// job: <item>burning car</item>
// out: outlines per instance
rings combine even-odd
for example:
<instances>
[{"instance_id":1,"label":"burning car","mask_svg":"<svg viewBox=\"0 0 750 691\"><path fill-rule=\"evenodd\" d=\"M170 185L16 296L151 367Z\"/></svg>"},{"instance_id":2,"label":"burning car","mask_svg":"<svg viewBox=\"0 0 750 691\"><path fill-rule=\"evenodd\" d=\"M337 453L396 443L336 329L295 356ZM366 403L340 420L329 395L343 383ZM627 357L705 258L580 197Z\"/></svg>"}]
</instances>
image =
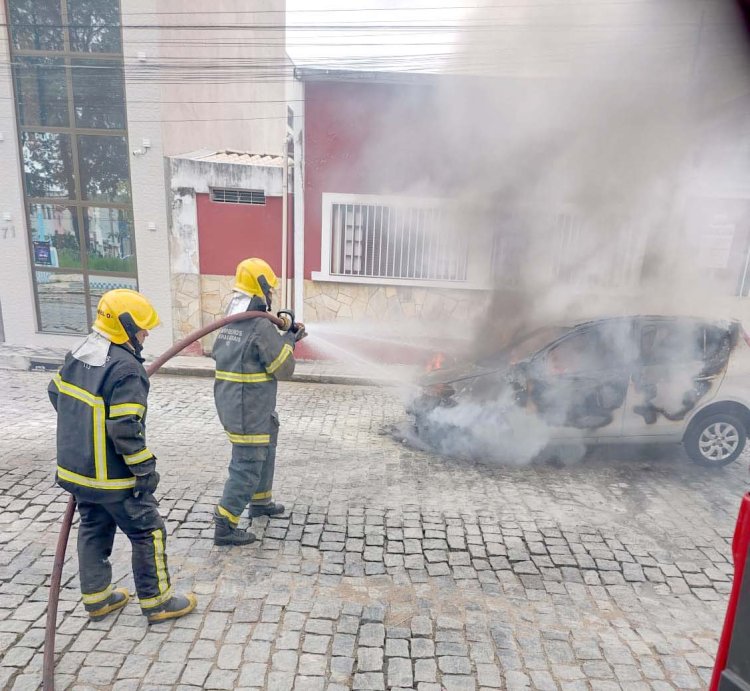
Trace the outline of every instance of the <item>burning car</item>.
<instances>
[{"instance_id":1,"label":"burning car","mask_svg":"<svg viewBox=\"0 0 750 691\"><path fill-rule=\"evenodd\" d=\"M424 376L419 395L409 406L419 439L440 451L460 455L469 448L473 455L499 455L512 462L514 455L531 457L555 442L575 442L579 444L681 442L690 458L701 465L719 467L734 462L743 450L750 425L750 339L738 322L662 316L635 316L600 319L572 325L541 328L517 340L490 357L460 369L437 369Z\"/></svg>"}]
</instances>

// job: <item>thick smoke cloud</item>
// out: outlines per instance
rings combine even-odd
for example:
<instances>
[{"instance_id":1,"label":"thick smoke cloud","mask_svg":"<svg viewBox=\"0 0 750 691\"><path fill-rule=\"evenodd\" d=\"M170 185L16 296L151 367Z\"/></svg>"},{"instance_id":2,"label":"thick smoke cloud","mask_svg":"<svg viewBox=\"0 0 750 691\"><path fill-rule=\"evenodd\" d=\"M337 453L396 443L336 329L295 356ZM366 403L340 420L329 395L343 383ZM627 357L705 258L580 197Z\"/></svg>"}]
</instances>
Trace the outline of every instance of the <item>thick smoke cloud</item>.
<instances>
[{"instance_id":1,"label":"thick smoke cloud","mask_svg":"<svg viewBox=\"0 0 750 691\"><path fill-rule=\"evenodd\" d=\"M414 318L400 329L442 336L471 335L459 359L469 363L488 355L536 328L605 315L644 314L684 314L743 317L744 304L734 298L741 286L750 239L750 203L739 190L750 189L750 163L736 153L750 141L750 60L734 1L646 0L636 3L573 3L518 0L475 12L456 60L462 74L441 77L422 87L403 88L401 101L361 104L351 118L370 117L374 106L376 127L360 157L362 190L374 194L441 199L453 233L470 242L469 275L484 291L462 291L467 308L446 318L437 308L420 323ZM502 382L491 395L432 410L426 424L452 431L435 440L446 453L520 463L531 460L555 433L549 422L520 410ZM688 400L699 398L694 382L704 366L697 344L689 372L683 365L678 381L643 383L641 404L676 416ZM570 412L579 404L559 389L555 405ZM608 389L604 408L622 402L621 388ZM459 298L460 288L441 291L446 303ZM618 341L620 351L636 346Z\"/></svg>"},{"instance_id":2,"label":"thick smoke cloud","mask_svg":"<svg viewBox=\"0 0 750 691\"><path fill-rule=\"evenodd\" d=\"M534 3L517 3L517 16L527 30L509 33L518 39L512 56L506 47L509 32L502 30L491 36L500 48L494 53L486 46L464 45L466 65L483 65L490 78L448 82L437 91L435 114L449 144L446 153L454 196L467 223L463 231L479 237L492 257L490 303L480 311L479 327L466 359L483 358L535 328L606 314L681 314L742 316L742 305L730 297L739 287L748 238L740 222L750 220L745 209L740 212L726 261L712 262L701 234L711 230L691 216L703 204L700 178L711 174L702 161L710 150L714 170L721 168L722 151L730 159L732 143L743 139L750 108L735 98L739 72L726 69L727 62L710 58L719 42L735 68L742 63L750 75L745 35L738 34L736 9L728 2L711 4L689 3L656 9L656 3L642 3L640 17L621 16L623 27L612 27L613 42L602 51L589 40L597 35L571 27L571 35L555 34L531 21ZM429 410L420 420L422 438L444 453L517 465L533 459L574 417L595 428L606 423L606 401L603 420L586 419L574 392L556 389L545 410L558 410L566 421L529 413L516 405L507 382L497 382L494 394L457 396L450 404ZM698 380L707 364L698 342L686 336L674 350L674 364L661 362L663 373L655 380L626 382L636 393L638 413L651 422L659 416L680 419L706 392ZM655 36L647 21L650 12L670 12L673 21L685 20L687 43L694 42L695 62L687 72L654 50ZM627 389L621 383L598 392L614 408L623 405ZM748 168L739 169L726 160L738 186L748 179ZM498 17L484 9L474 19L491 26ZM607 345L611 351L637 347L624 339ZM733 127L717 132L728 111ZM689 32L706 23L706 37ZM518 76L526 70L538 72L535 79ZM664 41L676 37L665 26ZM724 94L724 102L706 97Z\"/></svg>"}]
</instances>

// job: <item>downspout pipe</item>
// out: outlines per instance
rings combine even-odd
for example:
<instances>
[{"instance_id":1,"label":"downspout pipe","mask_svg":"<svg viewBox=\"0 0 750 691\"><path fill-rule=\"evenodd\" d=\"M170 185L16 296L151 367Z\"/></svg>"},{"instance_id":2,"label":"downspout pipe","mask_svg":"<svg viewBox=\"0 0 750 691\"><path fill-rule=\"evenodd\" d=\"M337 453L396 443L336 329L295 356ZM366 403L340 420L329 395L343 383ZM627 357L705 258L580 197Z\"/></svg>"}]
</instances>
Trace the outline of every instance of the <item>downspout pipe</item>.
<instances>
[{"instance_id":1,"label":"downspout pipe","mask_svg":"<svg viewBox=\"0 0 750 691\"><path fill-rule=\"evenodd\" d=\"M75 512L75 498L71 494L66 507L60 529L51 576L46 619L43 661L43 691L54 691L55 638L56 632L58 606L63 569L69 536ZM158 371L167 361L204 336L228 324L254 318L266 318L283 331L286 325L284 321L271 313L258 311L248 311L224 317L194 331L176 343L146 367L146 373L150 377Z\"/></svg>"},{"instance_id":2,"label":"downspout pipe","mask_svg":"<svg viewBox=\"0 0 750 691\"><path fill-rule=\"evenodd\" d=\"M282 309L289 309L288 282L288 208L289 183L288 136L284 138L283 153L282 182L282 213L281 230L282 234L281 253L281 303Z\"/></svg>"}]
</instances>

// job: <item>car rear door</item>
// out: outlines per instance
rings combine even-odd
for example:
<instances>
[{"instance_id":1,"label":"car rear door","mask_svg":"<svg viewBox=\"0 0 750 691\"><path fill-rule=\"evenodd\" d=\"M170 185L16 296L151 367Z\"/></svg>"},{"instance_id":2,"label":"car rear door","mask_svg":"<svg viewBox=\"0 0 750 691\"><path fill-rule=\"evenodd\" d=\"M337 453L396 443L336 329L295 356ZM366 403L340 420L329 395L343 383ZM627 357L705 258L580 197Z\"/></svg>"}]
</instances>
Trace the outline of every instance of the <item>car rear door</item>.
<instances>
[{"instance_id":1,"label":"car rear door","mask_svg":"<svg viewBox=\"0 0 750 691\"><path fill-rule=\"evenodd\" d=\"M623 427L623 436L662 437L681 438L684 431L685 421L695 407L704 405L715 396L731 350L732 335L729 328L695 319L673 318L648 318L640 321L639 338L639 358L629 384Z\"/></svg>"}]
</instances>

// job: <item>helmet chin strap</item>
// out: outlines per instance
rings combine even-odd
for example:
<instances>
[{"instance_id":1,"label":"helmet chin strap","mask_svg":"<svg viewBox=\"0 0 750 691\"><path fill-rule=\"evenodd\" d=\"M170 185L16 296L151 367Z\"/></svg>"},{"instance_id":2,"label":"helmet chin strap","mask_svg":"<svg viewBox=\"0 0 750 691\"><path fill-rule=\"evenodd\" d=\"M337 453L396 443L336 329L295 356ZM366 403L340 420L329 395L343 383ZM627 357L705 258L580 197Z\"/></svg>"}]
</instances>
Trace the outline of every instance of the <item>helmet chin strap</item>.
<instances>
[{"instance_id":1,"label":"helmet chin strap","mask_svg":"<svg viewBox=\"0 0 750 691\"><path fill-rule=\"evenodd\" d=\"M258 283L262 291L265 298L267 307L267 311L271 311L272 307L271 302L271 288L265 276L260 275L258 279Z\"/></svg>"},{"instance_id":2,"label":"helmet chin strap","mask_svg":"<svg viewBox=\"0 0 750 691\"><path fill-rule=\"evenodd\" d=\"M119 316L119 320L129 338L128 343L134 351L135 356L140 362L144 362L144 359L141 355L143 347L137 337L137 334L140 329L136 324L130 314L126 312Z\"/></svg>"}]
</instances>

